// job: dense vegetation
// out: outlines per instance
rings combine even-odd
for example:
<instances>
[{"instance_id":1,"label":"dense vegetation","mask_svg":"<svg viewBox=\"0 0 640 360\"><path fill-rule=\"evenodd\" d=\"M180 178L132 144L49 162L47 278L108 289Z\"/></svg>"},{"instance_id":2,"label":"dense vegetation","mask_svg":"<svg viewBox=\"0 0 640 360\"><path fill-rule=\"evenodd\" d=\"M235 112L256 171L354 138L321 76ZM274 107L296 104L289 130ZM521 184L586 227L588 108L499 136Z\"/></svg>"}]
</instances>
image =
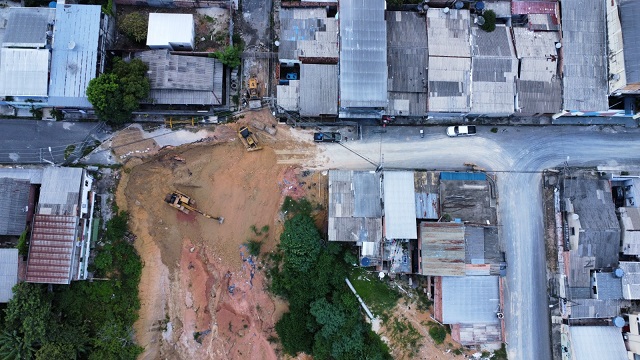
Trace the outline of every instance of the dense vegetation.
<instances>
[{"instance_id":1,"label":"dense vegetation","mask_svg":"<svg viewBox=\"0 0 640 360\"><path fill-rule=\"evenodd\" d=\"M279 252L271 257L272 265L270 272L272 291L288 300L290 309L275 325L285 353L292 355L301 352L312 354L315 359L390 359L388 348L364 320L358 301L345 284L349 266L344 258L351 255L336 243L324 244L310 214L311 207L306 201L298 202L287 199L285 203L289 216L280 239Z\"/></svg>"},{"instance_id":2,"label":"dense vegetation","mask_svg":"<svg viewBox=\"0 0 640 360\"><path fill-rule=\"evenodd\" d=\"M119 58L114 58L112 68L110 72L104 73L90 81L86 91L89 102L93 105L96 113L100 119L115 124L121 124L130 120L132 112L139 108L140 101L148 97L150 90L150 85L149 80L146 76L148 68L140 59L136 59L126 62Z\"/></svg>"},{"instance_id":3,"label":"dense vegetation","mask_svg":"<svg viewBox=\"0 0 640 360\"><path fill-rule=\"evenodd\" d=\"M0 359L14 360L33 359L51 360L86 359L94 360L111 359L135 359L143 350L132 341L132 325L137 318L140 305L138 297L138 285L142 267L140 259L132 245L126 241L128 214L121 212L108 222L104 240L104 245L98 252L95 263L94 274L100 281L85 281L75 282L70 285L57 285L52 287L52 291L48 291L46 285L26 283L19 283L14 288L14 296L8 304L1 324L0 341Z\"/></svg>"}]
</instances>

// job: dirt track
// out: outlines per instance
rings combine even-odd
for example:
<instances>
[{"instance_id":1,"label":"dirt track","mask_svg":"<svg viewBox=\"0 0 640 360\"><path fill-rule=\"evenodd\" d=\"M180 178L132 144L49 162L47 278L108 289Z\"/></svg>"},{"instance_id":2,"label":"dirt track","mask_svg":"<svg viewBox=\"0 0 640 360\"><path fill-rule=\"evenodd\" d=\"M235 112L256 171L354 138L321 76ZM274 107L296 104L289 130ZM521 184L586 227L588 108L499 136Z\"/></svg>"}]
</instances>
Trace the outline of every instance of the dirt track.
<instances>
[{"instance_id":1,"label":"dirt track","mask_svg":"<svg viewBox=\"0 0 640 360\"><path fill-rule=\"evenodd\" d=\"M309 155L309 143L297 141L286 127L278 128L279 133L274 137L258 131L264 150L248 153L232 135L237 125L219 126L212 134L222 134L227 136L212 136L212 141L157 151L159 147L148 140L117 148L116 156L133 152L142 159L134 158L125 164L117 195L118 205L131 213L130 227L137 236L136 246L144 262L140 291L142 305L139 321L135 324L136 340L146 349L141 359L277 359L274 347L267 339L275 333L273 326L287 306L270 297L264 289L264 276L259 259L248 260L247 250L242 246L249 239L263 239L262 252L268 252L275 247L280 230L279 206L285 195L301 196L306 190L314 194L319 191L310 184L300 184L298 167L290 164L303 161ZM177 188L196 200L198 208L215 216L224 216L224 224L193 213L185 215L163 203L165 195ZM275 123L267 111L249 114L239 122L245 123L255 119L270 124ZM114 144L131 143L133 138L142 138L141 131L134 129L123 132L124 140L116 138ZM253 224L258 230L267 225L270 231L258 237L251 228ZM135 153L136 147L147 152Z\"/></svg>"}]
</instances>

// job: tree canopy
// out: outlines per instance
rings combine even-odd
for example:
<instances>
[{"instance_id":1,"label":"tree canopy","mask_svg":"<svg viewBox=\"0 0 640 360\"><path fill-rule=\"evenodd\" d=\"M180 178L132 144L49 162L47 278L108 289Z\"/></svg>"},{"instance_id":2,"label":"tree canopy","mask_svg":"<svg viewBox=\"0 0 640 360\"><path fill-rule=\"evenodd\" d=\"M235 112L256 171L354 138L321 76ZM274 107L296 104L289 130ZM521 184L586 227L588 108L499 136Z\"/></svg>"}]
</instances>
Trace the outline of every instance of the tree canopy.
<instances>
[{"instance_id":1,"label":"tree canopy","mask_svg":"<svg viewBox=\"0 0 640 360\"><path fill-rule=\"evenodd\" d=\"M485 21L483 25L481 25L481 29L487 32L491 32L495 30L496 26L495 27L496 21L496 15L494 11L492 10L486 10L488 11L484 11L482 15Z\"/></svg>"},{"instance_id":2,"label":"tree canopy","mask_svg":"<svg viewBox=\"0 0 640 360\"><path fill-rule=\"evenodd\" d=\"M105 245L96 249L98 258L105 252L109 253L108 261L104 261L99 269L94 265L89 265L97 276L106 280L91 282L73 282L69 285L54 285L49 293L46 285L22 282L13 287L14 295L4 311L4 319L0 319L0 359L22 360L35 358L37 360L109 359L134 360L141 353L142 348L133 342L132 325L137 318L140 305L138 295L138 285L142 267L140 259L132 245L124 239L127 229L127 214L121 211L107 223L107 230L102 240Z\"/></svg>"},{"instance_id":3,"label":"tree canopy","mask_svg":"<svg viewBox=\"0 0 640 360\"><path fill-rule=\"evenodd\" d=\"M126 62L119 58L114 58L114 60L111 72L102 74L98 77L91 80L87 88L87 95L95 110L100 119L115 124L120 124L130 120L131 113L139 107L139 102L148 97L150 89L150 84L146 74L148 67L140 59L136 59Z\"/></svg>"},{"instance_id":4,"label":"tree canopy","mask_svg":"<svg viewBox=\"0 0 640 360\"><path fill-rule=\"evenodd\" d=\"M233 45L235 46L228 45L224 50L220 50L215 52L209 55L219 60L225 65L231 68L237 68L241 63L241 54L243 50L242 45Z\"/></svg>"},{"instance_id":5,"label":"tree canopy","mask_svg":"<svg viewBox=\"0 0 640 360\"><path fill-rule=\"evenodd\" d=\"M270 271L271 291L289 300L289 310L276 324L276 331L282 344L284 352L292 356L300 352L311 354L317 359L371 359L382 360L391 359L388 348L364 321L363 314L355 297L346 286L345 280L349 266L344 260L347 249L335 243L325 244L307 211L295 211L285 223L279 246L279 253L273 256ZM288 211L304 209L309 208L290 199L284 202Z\"/></svg>"}]
</instances>

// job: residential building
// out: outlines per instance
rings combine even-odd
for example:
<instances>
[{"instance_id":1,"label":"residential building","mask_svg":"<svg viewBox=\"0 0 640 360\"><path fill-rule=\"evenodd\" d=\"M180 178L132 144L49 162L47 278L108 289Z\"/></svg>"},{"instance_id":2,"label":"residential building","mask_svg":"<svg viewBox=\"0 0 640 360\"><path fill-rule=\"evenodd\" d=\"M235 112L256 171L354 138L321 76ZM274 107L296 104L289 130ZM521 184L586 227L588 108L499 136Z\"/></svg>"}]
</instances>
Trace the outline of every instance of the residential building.
<instances>
[{"instance_id":1,"label":"residential building","mask_svg":"<svg viewBox=\"0 0 640 360\"><path fill-rule=\"evenodd\" d=\"M499 277L495 276L437 276L434 283L434 318L441 323L450 325L452 338L461 345L498 344L502 342L501 307Z\"/></svg>"},{"instance_id":2,"label":"residential building","mask_svg":"<svg viewBox=\"0 0 640 360\"><path fill-rule=\"evenodd\" d=\"M563 336L563 348L565 348L569 359L582 360L598 360L602 359L615 360L628 360L627 353L621 332L619 328L611 326L569 326L563 325L562 333L567 334L566 338Z\"/></svg>"},{"instance_id":3,"label":"residential building","mask_svg":"<svg viewBox=\"0 0 640 360\"><path fill-rule=\"evenodd\" d=\"M194 50L195 30L195 24L193 14L165 13L150 13L148 22L147 41L146 43L148 47L155 50L164 49L175 51L179 51Z\"/></svg>"},{"instance_id":4,"label":"residential building","mask_svg":"<svg viewBox=\"0 0 640 360\"><path fill-rule=\"evenodd\" d=\"M276 71L276 75L279 80L277 87L277 105L285 110L299 112L300 116L311 117L335 118L338 113L338 21L335 15L337 8L334 3L327 3L327 7L323 6L307 7L283 7L279 12L281 33L278 50L278 55L280 63Z\"/></svg>"},{"instance_id":5,"label":"residential building","mask_svg":"<svg viewBox=\"0 0 640 360\"><path fill-rule=\"evenodd\" d=\"M605 1L591 1L587 2L565 1L561 5L563 49L563 109L583 111L599 111L608 109L608 86Z\"/></svg>"},{"instance_id":6,"label":"residential building","mask_svg":"<svg viewBox=\"0 0 640 360\"><path fill-rule=\"evenodd\" d=\"M385 0L341 0L340 5L340 74L339 83L340 99L339 110L341 118L380 118L383 111L387 106L387 34L384 16Z\"/></svg>"},{"instance_id":7,"label":"residential building","mask_svg":"<svg viewBox=\"0 0 640 360\"><path fill-rule=\"evenodd\" d=\"M387 37L388 89L388 105L386 113L390 115L407 116L423 116L427 115L428 91L428 51L427 28L425 18L416 12L404 11L387 11L386 15Z\"/></svg>"},{"instance_id":8,"label":"residential building","mask_svg":"<svg viewBox=\"0 0 640 360\"><path fill-rule=\"evenodd\" d=\"M0 235L5 235L20 236L26 229L28 223L33 212L33 197L36 193L32 189L30 181L25 179L19 179L0 177Z\"/></svg>"},{"instance_id":9,"label":"residential building","mask_svg":"<svg viewBox=\"0 0 640 360\"><path fill-rule=\"evenodd\" d=\"M68 111L92 108L85 93L89 82L105 70L107 50L115 37L115 25L111 18L102 12L100 5L88 5L66 4L62 2L55 9L31 8L11 8L5 36L0 49L0 97L5 97L2 103L18 108L56 107Z\"/></svg>"},{"instance_id":10,"label":"residential building","mask_svg":"<svg viewBox=\"0 0 640 360\"><path fill-rule=\"evenodd\" d=\"M61 284L67 284L75 280L85 280L88 276L87 268L89 257L93 217L94 199L95 195L91 190L93 180L82 168L47 167L41 172L43 180L31 230L31 235L26 272L26 281L36 283Z\"/></svg>"},{"instance_id":11,"label":"residential building","mask_svg":"<svg viewBox=\"0 0 640 360\"><path fill-rule=\"evenodd\" d=\"M147 51L136 53L135 56L150 67L147 73L150 83L149 103L159 105L199 105L216 106L224 104L223 89L223 64L218 60L213 58L197 56L178 55L172 54L168 49Z\"/></svg>"}]
</instances>

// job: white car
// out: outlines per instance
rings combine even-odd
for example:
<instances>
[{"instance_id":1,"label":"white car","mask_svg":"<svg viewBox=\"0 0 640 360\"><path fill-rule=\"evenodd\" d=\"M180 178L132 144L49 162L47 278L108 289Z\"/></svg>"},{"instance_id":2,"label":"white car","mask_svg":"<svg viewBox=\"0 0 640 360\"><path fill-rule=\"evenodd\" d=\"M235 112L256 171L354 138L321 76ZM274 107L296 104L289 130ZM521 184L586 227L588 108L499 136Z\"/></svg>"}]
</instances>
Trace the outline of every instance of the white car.
<instances>
[{"instance_id":1,"label":"white car","mask_svg":"<svg viewBox=\"0 0 640 360\"><path fill-rule=\"evenodd\" d=\"M476 126L474 125L471 125L467 126L452 126L448 127L446 132L449 137L466 136L471 136L476 135Z\"/></svg>"}]
</instances>

